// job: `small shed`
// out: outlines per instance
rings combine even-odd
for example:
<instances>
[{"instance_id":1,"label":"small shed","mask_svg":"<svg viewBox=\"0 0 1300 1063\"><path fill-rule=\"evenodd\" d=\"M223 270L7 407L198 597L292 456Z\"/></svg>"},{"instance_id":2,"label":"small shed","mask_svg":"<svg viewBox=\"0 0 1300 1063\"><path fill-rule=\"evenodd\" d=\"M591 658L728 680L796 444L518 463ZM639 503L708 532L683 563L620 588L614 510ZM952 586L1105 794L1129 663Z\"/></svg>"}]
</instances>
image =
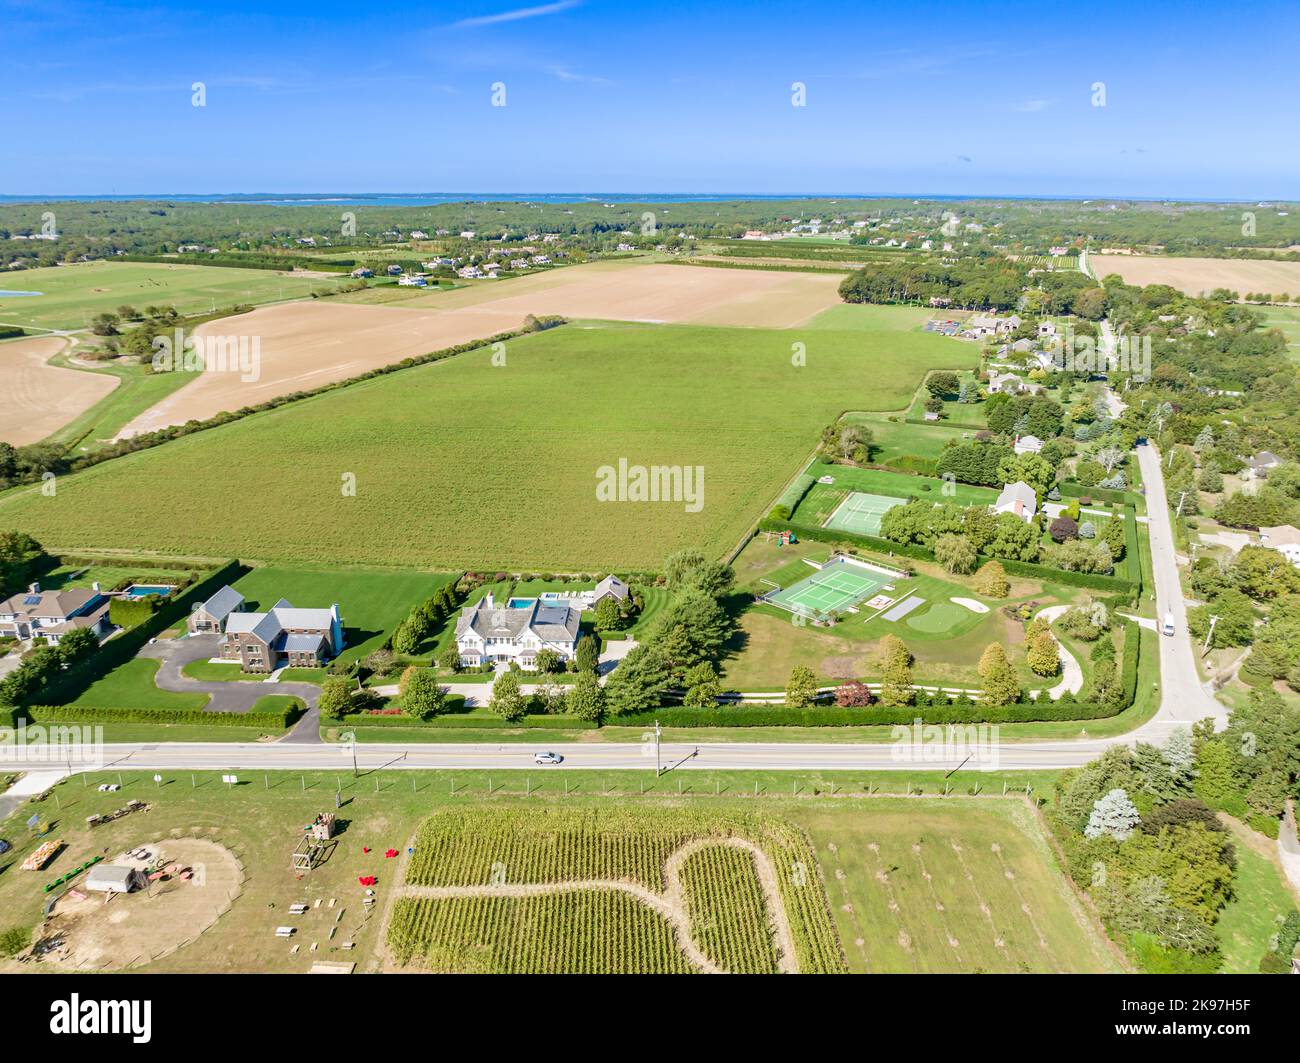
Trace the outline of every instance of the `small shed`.
<instances>
[{"instance_id":1,"label":"small shed","mask_svg":"<svg viewBox=\"0 0 1300 1063\"><path fill-rule=\"evenodd\" d=\"M84 884L84 889L108 894L127 893L143 888L148 884L143 870L129 866L100 864L91 870Z\"/></svg>"}]
</instances>

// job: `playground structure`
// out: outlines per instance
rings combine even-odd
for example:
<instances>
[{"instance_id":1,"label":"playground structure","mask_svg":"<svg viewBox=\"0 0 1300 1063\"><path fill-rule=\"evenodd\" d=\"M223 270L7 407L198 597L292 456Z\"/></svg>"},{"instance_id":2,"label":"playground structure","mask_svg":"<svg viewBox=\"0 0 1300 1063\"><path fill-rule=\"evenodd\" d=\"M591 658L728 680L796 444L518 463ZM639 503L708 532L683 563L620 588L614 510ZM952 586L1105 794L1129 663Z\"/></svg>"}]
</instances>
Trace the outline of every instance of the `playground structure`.
<instances>
[{"instance_id":1,"label":"playground structure","mask_svg":"<svg viewBox=\"0 0 1300 1063\"><path fill-rule=\"evenodd\" d=\"M291 870L300 875L316 868L322 861L336 830L336 818L334 813L319 813L311 824L306 825L303 829L303 836L291 854Z\"/></svg>"}]
</instances>

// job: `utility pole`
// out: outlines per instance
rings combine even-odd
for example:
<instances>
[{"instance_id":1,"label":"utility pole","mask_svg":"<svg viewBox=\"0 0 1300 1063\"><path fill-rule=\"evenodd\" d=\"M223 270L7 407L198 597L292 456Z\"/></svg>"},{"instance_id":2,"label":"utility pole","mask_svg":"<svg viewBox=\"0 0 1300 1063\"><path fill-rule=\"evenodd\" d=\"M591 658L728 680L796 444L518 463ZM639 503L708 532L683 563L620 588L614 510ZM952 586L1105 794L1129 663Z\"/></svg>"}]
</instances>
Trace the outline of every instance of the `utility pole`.
<instances>
[{"instance_id":1,"label":"utility pole","mask_svg":"<svg viewBox=\"0 0 1300 1063\"><path fill-rule=\"evenodd\" d=\"M661 774L660 748L661 728L659 723L656 719L655 726L655 745L656 767L656 778Z\"/></svg>"},{"instance_id":2,"label":"utility pole","mask_svg":"<svg viewBox=\"0 0 1300 1063\"><path fill-rule=\"evenodd\" d=\"M1211 645L1214 628L1219 618L1218 616L1210 616L1210 624L1204 644L1204 649L1207 653Z\"/></svg>"}]
</instances>

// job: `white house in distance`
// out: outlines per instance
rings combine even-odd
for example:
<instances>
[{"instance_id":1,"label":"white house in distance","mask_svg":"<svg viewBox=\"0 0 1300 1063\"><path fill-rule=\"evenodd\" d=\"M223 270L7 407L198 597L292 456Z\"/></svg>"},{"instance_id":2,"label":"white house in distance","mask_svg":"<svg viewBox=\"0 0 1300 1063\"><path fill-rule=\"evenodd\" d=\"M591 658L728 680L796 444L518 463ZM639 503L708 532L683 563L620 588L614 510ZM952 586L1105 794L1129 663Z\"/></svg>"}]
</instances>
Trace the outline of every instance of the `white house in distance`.
<instances>
[{"instance_id":1,"label":"white house in distance","mask_svg":"<svg viewBox=\"0 0 1300 1063\"><path fill-rule=\"evenodd\" d=\"M1015 454L1020 455L1028 453L1039 453L1042 449L1043 445L1043 441L1037 437L1031 434L1022 435L1017 437L1014 444L1014 450Z\"/></svg>"},{"instance_id":2,"label":"white house in distance","mask_svg":"<svg viewBox=\"0 0 1300 1063\"><path fill-rule=\"evenodd\" d=\"M992 507L994 513L1011 513L1027 523L1032 521L1037 511L1037 499L1035 490L1022 480L1005 485Z\"/></svg>"},{"instance_id":3,"label":"white house in distance","mask_svg":"<svg viewBox=\"0 0 1300 1063\"><path fill-rule=\"evenodd\" d=\"M517 663L522 668L535 668L537 655L544 650L552 650L565 662L575 657L580 625L580 612L565 605L551 605L540 599L528 599L526 604L514 607L497 605L490 594L476 604L463 609L457 621L456 642L462 666Z\"/></svg>"},{"instance_id":4,"label":"white house in distance","mask_svg":"<svg viewBox=\"0 0 1300 1063\"><path fill-rule=\"evenodd\" d=\"M1248 480L1257 478L1261 479L1266 478L1269 471L1277 467L1282 463L1282 459L1272 452L1265 450L1244 459L1246 467L1242 471L1242 478Z\"/></svg>"},{"instance_id":5,"label":"white house in distance","mask_svg":"<svg viewBox=\"0 0 1300 1063\"><path fill-rule=\"evenodd\" d=\"M1274 549L1282 553L1293 565L1300 567L1300 531L1290 524L1260 528L1259 532L1261 545Z\"/></svg>"},{"instance_id":6,"label":"white house in distance","mask_svg":"<svg viewBox=\"0 0 1300 1063\"><path fill-rule=\"evenodd\" d=\"M1023 379L1014 373L1007 373L1001 374L995 373L990 376L987 387L988 394L1006 393L1015 394L1025 390L1025 385Z\"/></svg>"}]
</instances>

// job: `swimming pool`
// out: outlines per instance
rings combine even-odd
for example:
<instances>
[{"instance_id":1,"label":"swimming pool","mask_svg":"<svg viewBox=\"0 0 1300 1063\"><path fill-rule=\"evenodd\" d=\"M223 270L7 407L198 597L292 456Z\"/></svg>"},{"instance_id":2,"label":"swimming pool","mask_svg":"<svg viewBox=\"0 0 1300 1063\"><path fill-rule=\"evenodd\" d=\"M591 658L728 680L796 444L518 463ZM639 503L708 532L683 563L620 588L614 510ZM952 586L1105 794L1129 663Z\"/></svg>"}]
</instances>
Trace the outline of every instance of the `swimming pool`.
<instances>
[{"instance_id":1,"label":"swimming pool","mask_svg":"<svg viewBox=\"0 0 1300 1063\"><path fill-rule=\"evenodd\" d=\"M136 584L127 588L124 593L129 597L141 597L157 595L166 595L175 589L175 585L142 585Z\"/></svg>"},{"instance_id":2,"label":"swimming pool","mask_svg":"<svg viewBox=\"0 0 1300 1063\"><path fill-rule=\"evenodd\" d=\"M523 609L531 607L536 600L533 598L510 598L507 602L507 608L512 609Z\"/></svg>"}]
</instances>

